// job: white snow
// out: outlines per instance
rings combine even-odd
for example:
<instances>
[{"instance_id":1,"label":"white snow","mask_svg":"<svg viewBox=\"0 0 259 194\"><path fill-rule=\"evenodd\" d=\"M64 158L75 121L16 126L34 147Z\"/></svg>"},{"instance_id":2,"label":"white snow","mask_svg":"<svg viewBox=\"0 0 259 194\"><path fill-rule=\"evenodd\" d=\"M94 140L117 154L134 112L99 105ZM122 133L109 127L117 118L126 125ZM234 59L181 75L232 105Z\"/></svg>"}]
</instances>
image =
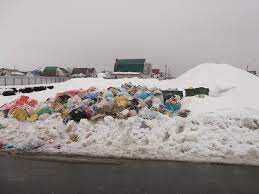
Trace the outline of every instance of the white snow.
<instances>
[{"instance_id":1,"label":"white snow","mask_svg":"<svg viewBox=\"0 0 259 194\"><path fill-rule=\"evenodd\" d=\"M0 130L0 139L10 142L21 147L40 144L48 139L49 143L39 149L44 152L52 152L73 153L98 156L160 159L234 163L238 163L259 165L259 102L259 92L256 88L259 84L259 78L242 70L226 64L202 64L185 73L177 79L160 81L155 79L141 79L137 78L119 79L85 78L73 79L63 83L56 84L53 90L32 93L28 95L41 101L53 96L58 92L72 89L87 88L93 86L102 89L111 86L118 86L126 82L164 89L173 88L203 87L210 87L210 96L204 98L190 97L182 99L183 107L191 110L191 115L186 118L175 116L171 118L159 113L151 113L156 118L152 120L143 119L140 115L124 120L115 119L108 116L101 121L94 123L83 119L78 125L71 121L67 126L63 124L61 119L55 114L47 119L33 123L25 122L19 122L11 118L1 119L0 123L8 127ZM70 133L78 135L80 140L76 143L67 143ZM20 95L13 97L0 97L0 105L16 98ZM61 145L61 149L57 149L56 145ZM150 111L145 109L141 111Z\"/></svg>"}]
</instances>

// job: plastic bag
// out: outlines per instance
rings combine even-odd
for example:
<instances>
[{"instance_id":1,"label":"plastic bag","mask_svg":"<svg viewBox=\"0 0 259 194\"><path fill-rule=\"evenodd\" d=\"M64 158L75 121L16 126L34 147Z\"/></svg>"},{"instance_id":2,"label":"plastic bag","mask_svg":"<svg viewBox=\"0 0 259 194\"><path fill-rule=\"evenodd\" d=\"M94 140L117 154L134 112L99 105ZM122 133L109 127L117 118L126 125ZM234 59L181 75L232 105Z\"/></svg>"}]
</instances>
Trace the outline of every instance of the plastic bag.
<instances>
[{"instance_id":1,"label":"plastic bag","mask_svg":"<svg viewBox=\"0 0 259 194\"><path fill-rule=\"evenodd\" d=\"M43 107L39 110L37 112L38 116L40 116L44 114L52 114L53 112L51 108L47 106L46 106L44 107Z\"/></svg>"},{"instance_id":2,"label":"plastic bag","mask_svg":"<svg viewBox=\"0 0 259 194\"><path fill-rule=\"evenodd\" d=\"M25 112L27 111L21 108L16 108L12 113L13 117L17 119L19 121L23 121L27 120L27 119L29 116L27 112Z\"/></svg>"},{"instance_id":3,"label":"plastic bag","mask_svg":"<svg viewBox=\"0 0 259 194\"><path fill-rule=\"evenodd\" d=\"M39 117L38 114L34 113L36 114L33 114L27 118L27 121L33 122L37 121Z\"/></svg>"},{"instance_id":4,"label":"plastic bag","mask_svg":"<svg viewBox=\"0 0 259 194\"><path fill-rule=\"evenodd\" d=\"M80 122L81 119L86 118L87 118L87 114L86 111L81 108L77 108L79 109L75 109L70 112L69 115L72 121L73 120L76 122Z\"/></svg>"},{"instance_id":5,"label":"plastic bag","mask_svg":"<svg viewBox=\"0 0 259 194\"><path fill-rule=\"evenodd\" d=\"M119 108L125 108L129 105L129 101L127 97L123 96L117 96L115 99L115 105Z\"/></svg>"}]
</instances>

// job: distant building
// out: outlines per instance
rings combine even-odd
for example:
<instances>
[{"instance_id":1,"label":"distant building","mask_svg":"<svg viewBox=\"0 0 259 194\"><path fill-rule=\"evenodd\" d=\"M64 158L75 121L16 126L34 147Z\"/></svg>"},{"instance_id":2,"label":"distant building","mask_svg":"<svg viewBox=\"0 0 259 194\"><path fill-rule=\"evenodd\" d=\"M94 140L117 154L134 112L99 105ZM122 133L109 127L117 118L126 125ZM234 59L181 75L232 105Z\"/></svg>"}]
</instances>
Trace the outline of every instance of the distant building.
<instances>
[{"instance_id":1,"label":"distant building","mask_svg":"<svg viewBox=\"0 0 259 194\"><path fill-rule=\"evenodd\" d=\"M160 69L155 68L157 69L152 69L152 73L151 77L154 78L161 78L162 76L162 72L161 74Z\"/></svg>"},{"instance_id":2,"label":"distant building","mask_svg":"<svg viewBox=\"0 0 259 194\"><path fill-rule=\"evenodd\" d=\"M16 69L1 68L0 69L0 76L21 76L25 75L25 72L20 71Z\"/></svg>"},{"instance_id":3,"label":"distant building","mask_svg":"<svg viewBox=\"0 0 259 194\"><path fill-rule=\"evenodd\" d=\"M47 66L49 67L45 67L42 72L42 76L47 76L51 77L58 76L68 76L69 74L69 72L64 68L59 67L55 66Z\"/></svg>"},{"instance_id":4,"label":"distant building","mask_svg":"<svg viewBox=\"0 0 259 194\"><path fill-rule=\"evenodd\" d=\"M36 69L32 71L27 73L28 76L39 76L43 73L42 72L40 69Z\"/></svg>"},{"instance_id":5,"label":"distant building","mask_svg":"<svg viewBox=\"0 0 259 194\"><path fill-rule=\"evenodd\" d=\"M96 68L74 68L72 72L72 77L97 77L97 73L95 69Z\"/></svg>"},{"instance_id":6,"label":"distant building","mask_svg":"<svg viewBox=\"0 0 259 194\"><path fill-rule=\"evenodd\" d=\"M160 69L152 69L152 73L155 74L160 74Z\"/></svg>"},{"instance_id":7,"label":"distant building","mask_svg":"<svg viewBox=\"0 0 259 194\"><path fill-rule=\"evenodd\" d=\"M115 78L134 77L140 77L142 78L151 77L152 71L152 67L150 63L146 63L146 59L116 59L116 61L114 67L114 72L112 73L112 77Z\"/></svg>"}]
</instances>

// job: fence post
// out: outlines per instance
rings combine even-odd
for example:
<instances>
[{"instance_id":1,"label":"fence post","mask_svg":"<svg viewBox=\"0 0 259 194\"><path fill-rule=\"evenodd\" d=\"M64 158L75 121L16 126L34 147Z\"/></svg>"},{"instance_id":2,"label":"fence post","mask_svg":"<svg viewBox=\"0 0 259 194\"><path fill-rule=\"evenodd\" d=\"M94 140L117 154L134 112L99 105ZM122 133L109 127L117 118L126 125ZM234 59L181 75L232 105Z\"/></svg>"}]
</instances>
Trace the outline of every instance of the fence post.
<instances>
[{"instance_id":1,"label":"fence post","mask_svg":"<svg viewBox=\"0 0 259 194\"><path fill-rule=\"evenodd\" d=\"M5 76L4 78L4 85L6 86L7 83L6 78Z\"/></svg>"},{"instance_id":2,"label":"fence post","mask_svg":"<svg viewBox=\"0 0 259 194\"><path fill-rule=\"evenodd\" d=\"M13 84L11 85L15 85L15 77L13 77L12 81L13 79Z\"/></svg>"}]
</instances>

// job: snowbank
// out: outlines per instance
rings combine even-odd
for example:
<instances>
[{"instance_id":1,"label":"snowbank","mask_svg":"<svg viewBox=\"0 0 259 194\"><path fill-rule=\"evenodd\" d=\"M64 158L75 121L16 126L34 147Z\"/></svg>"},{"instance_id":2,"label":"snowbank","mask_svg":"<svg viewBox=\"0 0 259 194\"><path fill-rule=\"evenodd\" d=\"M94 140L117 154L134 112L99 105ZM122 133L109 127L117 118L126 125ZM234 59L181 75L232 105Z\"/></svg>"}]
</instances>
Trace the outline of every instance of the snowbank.
<instances>
[{"instance_id":1,"label":"snowbank","mask_svg":"<svg viewBox=\"0 0 259 194\"><path fill-rule=\"evenodd\" d=\"M259 99L259 92L254 89L259 83L259 78L244 71L228 65L222 64L202 64L190 70L175 80L171 80L159 81L155 79L140 79L136 78L112 80L107 80L100 78L87 78L73 79L63 83L55 84L55 89L29 94L30 97L44 100L49 97L53 97L56 93L66 90L78 88L87 88L93 86L100 88L105 88L111 86L119 86L125 82L129 82L150 87L158 87L163 89L174 88L198 87L200 86L209 87L211 92L209 96L204 98L192 97L184 98L182 107L190 109L192 114L187 118L175 117L171 118L157 113L155 119L149 120L137 116L124 120L114 119L111 117L107 117L102 121L95 123L85 120L83 120L77 125L71 121L67 126L63 124L62 120L54 116L44 121L39 121L34 123L20 122L13 119L4 119L0 122L8 127L1 130L0 139L4 139L19 145L22 147L27 144L39 143L39 140L46 139L52 139L55 141L41 147L39 151L48 152L55 152L88 154L96 156L140 158L199 161L220 162L254 164L259 165L259 104L256 99ZM80 137L77 143L67 143L68 135L66 130L73 130ZM11 101L14 97L1 97L0 104ZM60 145L60 149L56 148Z\"/></svg>"}]
</instances>

